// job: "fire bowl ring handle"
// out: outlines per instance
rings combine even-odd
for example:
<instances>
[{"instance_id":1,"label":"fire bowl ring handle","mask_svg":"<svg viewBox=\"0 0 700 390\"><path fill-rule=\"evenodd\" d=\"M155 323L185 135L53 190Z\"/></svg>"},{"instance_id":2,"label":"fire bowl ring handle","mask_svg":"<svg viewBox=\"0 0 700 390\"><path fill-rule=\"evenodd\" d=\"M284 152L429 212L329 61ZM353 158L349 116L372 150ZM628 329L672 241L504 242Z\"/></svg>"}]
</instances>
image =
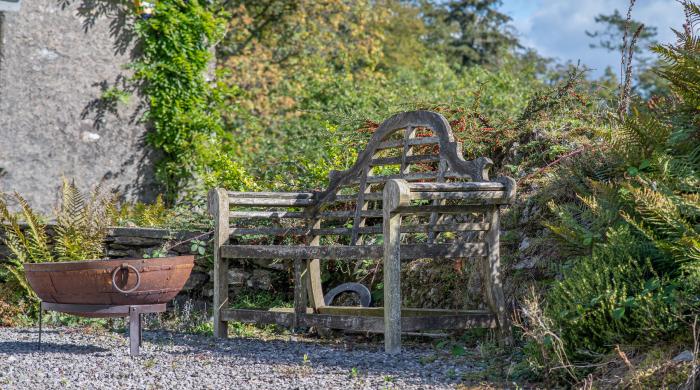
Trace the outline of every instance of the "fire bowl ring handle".
<instances>
[{"instance_id":1,"label":"fire bowl ring handle","mask_svg":"<svg viewBox=\"0 0 700 390\"><path fill-rule=\"evenodd\" d=\"M122 265L115 267L112 273L112 285L115 289L121 293L127 294L133 292L139 288L141 280L141 276L139 272L134 266L124 263ZM124 269L132 269L135 273L137 278L136 285L132 288L127 290L123 290L117 286L115 279L118 271Z\"/></svg>"}]
</instances>

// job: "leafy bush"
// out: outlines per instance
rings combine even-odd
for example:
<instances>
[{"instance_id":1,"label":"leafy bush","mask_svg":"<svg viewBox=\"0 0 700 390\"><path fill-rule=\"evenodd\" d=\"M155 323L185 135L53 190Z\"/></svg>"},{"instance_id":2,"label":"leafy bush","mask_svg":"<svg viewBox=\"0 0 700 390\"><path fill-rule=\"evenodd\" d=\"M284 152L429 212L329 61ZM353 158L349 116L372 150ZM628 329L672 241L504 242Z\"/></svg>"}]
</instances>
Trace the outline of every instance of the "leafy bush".
<instances>
[{"instance_id":1,"label":"leafy bush","mask_svg":"<svg viewBox=\"0 0 700 390\"><path fill-rule=\"evenodd\" d=\"M590 256L574 259L571 269L565 271L563 277L548 294L546 314L555 321L570 357L589 358L605 353L617 343L653 343L685 327L679 320L687 308L682 303L681 281L657 274L649 260L656 255L654 248L639 240L625 226L608 232L606 243L595 245Z\"/></svg>"}]
</instances>

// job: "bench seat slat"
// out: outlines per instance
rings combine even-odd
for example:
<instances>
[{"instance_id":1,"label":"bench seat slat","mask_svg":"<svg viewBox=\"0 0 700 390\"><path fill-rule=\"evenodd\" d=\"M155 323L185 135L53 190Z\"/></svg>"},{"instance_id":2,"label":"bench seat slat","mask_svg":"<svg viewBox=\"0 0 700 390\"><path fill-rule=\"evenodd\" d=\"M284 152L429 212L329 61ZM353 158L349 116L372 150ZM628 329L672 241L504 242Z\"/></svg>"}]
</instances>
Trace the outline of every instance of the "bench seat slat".
<instances>
[{"instance_id":1,"label":"bench seat slat","mask_svg":"<svg viewBox=\"0 0 700 390\"><path fill-rule=\"evenodd\" d=\"M379 259L383 258L383 245L331 246L300 246L278 245L223 245L220 250L223 258L252 259L320 259L324 260L341 259L366 259L370 258ZM424 258L451 258L482 257L487 255L487 246L483 243L467 243L462 242L453 244L406 244L401 246L401 260L408 260Z\"/></svg>"}]
</instances>

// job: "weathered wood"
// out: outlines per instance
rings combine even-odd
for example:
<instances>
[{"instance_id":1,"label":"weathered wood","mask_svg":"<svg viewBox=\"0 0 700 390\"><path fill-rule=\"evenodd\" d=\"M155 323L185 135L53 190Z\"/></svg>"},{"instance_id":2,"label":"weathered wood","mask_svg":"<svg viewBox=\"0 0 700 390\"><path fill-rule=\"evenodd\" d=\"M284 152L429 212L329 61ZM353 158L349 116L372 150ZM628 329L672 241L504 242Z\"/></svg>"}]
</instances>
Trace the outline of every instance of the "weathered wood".
<instances>
[{"instance_id":1,"label":"weathered wood","mask_svg":"<svg viewBox=\"0 0 700 390\"><path fill-rule=\"evenodd\" d=\"M239 206L246 206L261 207L266 206L279 207L302 206L308 206L313 205L317 202L313 199L308 199L270 198L257 198L253 197L249 198L242 198L238 197L236 198L229 198L229 204Z\"/></svg>"},{"instance_id":2,"label":"weathered wood","mask_svg":"<svg viewBox=\"0 0 700 390\"><path fill-rule=\"evenodd\" d=\"M209 213L215 218L214 241L214 251L213 288L214 292L213 303L213 329L215 337L223 338L227 338L227 322L221 318L221 311L228 303L228 269L227 262L221 253L220 248L227 242L229 235L229 216L228 208L229 206L227 192L222 188L210 190L208 197L208 205Z\"/></svg>"},{"instance_id":3,"label":"weathered wood","mask_svg":"<svg viewBox=\"0 0 700 390\"><path fill-rule=\"evenodd\" d=\"M362 217L362 213L368 209L368 203L365 199L365 195L369 190L366 179L370 174L373 168L369 167L365 167L359 186L357 201L354 215L351 236L351 245L362 244L359 241L359 229L366 225L366 218Z\"/></svg>"},{"instance_id":4,"label":"weathered wood","mask_svg":"<svg viewBox=\"0 0 700 390\"><path fill-rule=\"evenodd\" d=\"M302 259L296 259L294 262L294 305L295 319L293 328L297 328L300 326L299 321L301 315L305 314L307 307L306 302L307 297L306 282L305 278L306 264Z\"/></svg>"},{"instance_id":5,"label":"weathered wood","mask_svg":"<svg viewBox=\"0 0 700 390\"><path fill-rule=\"evenodd\" d=\"M326 190L318 194L317 198L319 203L311 207L310 212L316 212L321 205L335 196L339 188L352 182L356 182L360 176L363 169L370 164L371 160L377 152L379 145L395 131L409 127L419 127L430 128L438 139L440 156L448 162L450 171L446 177L453 175L469 178L473 181L488 181L488 168L493 164L490 159L482 157L469 161L465 161L461 152L461 148L455 140L448 122L442 115L428 111L420 110L398 114L384 121L374 133L365 150L359 154L356 162L350 169L332 174L330 178L330 183ZM368 183L383 182L396 177L375 177L374 179L368 178Z\"/></svg>"},{"instance_id":6,"label":"weathered wood","mask_svg":"<svg viewBox=\"0 0 700 390\"><path fill-rule=\"evenodd\" d=\"M429 214L436 212L446 214L462 214L475 212L479 213L487 211L492 206L487 206L491 200L485 200L483 204L476 203L472 204L466 203L455 205L413 205L400 207L397 211L407 215L411 214L414 215ZM496 202L495 204L501 204Z\"/></svg>"},{"instance_id":7,"label":"weathered wood","mask_svg":"<svg viewBox=\"0 0 700 390\"><path fill-rule=\"evenodd\" d=\"M445 175L448 168L446 161L442 160L439 164L438 169L436 180L437 184L445 182ZM431 226L437 224L440 217L440 213L434 212L430 214L430 218L429 223ZM428 234L428 243L434 243L438 235L432 229ZM445 199L434 199L432 203L433 206L440 206L445 204Z\"/></svg>"},{"instance_id":8,"label":"weathered wood","mask_svg":"<svg viewBox=\"0 0 700 390\"><path fill-rule=\"evenodd\" d=\"M414 173L402 174L398 174L378 176L369 176L367 179L367 183L371 184L384 183L390 180L397 179L402 179L411 182L426 180L434 180L438 177L436 172L412 172ZM445 175L446 178L469 178L468 175L448 171ZM352 186L358 182L350 180L347 184Z\"/></svg>"},{"instance_id":9,"label":"weathered wood","mask_svg":"<svg viewBox=\"0 0 700 390\"><path fill-rule=\"evenodd\" d=\"M384 324L385 332L384 336L385 352L391 354L399 353L401 349L401 286L400 282L401 262L401 235L400 230L401 214L393 212L400 206L410 204L410 190L405 180L392 180L387 182L384 188L383 213L383 263L384 285Z\"/></svg>"},{"instance_id":10,"label":"weathered wood","mask_svg":"<svg viewBox=\"0 0 700 390\"><path fill-rule=\"evenodd\" d=\"M471 313L402 317L400 332L407 332L434 329L451 329L492 328L496 326L496 321L492 313L480 311L475 311ZM379 333L385 333L385 318L380 316L337 315L323 314L307 314L299 315L298 326L311 326L335 329L341 329ZM267 310L231 309L223 312L223 316L229 321L237 321L246 323L269 324L276 324L291 327L294 322L295 313L288 310Z\"/></svg>"},{"instance_id":11,"label":"weathered wood","mask_svg":"<svg viewBox=\"0 0 700 390\"><path fill-rule=\"evenodd\" d=\"M308 286L307 285L308 292L309 304L313 309L317 309L325 304L321 278L320 259L316 258L307 260ZM314 247L319 246L321 236L313 233L307 237L307 245ZM321 221L320 219L314 219L310 221L309 225L312 229L312 231L320 229Z\"/></svg>"},{"instance_id":12,"label":"weathered wood","mask_svg":"<svg viewBox=\"0 0 700 390\"><path fill-rule=\"evenodd\" d=\"M221 247L221 255L225 258L248 259L313 259L332 260L345 259L349 260L356 259L383 259L383 249L382 245L326 246L310 247L306 246L268 245L226 245ZM487 246L483 243L474 243L458 242L447 244L407 244L401 245L401 260L408 260L424 258L448 259L470 257L482 257L487 255Z\"/></svg>"},{"instance_id":13,"label":"weathered wood","mask_svg":"<svg viewBox=\"0 0 700 390\"><path fill-rule=\"evenodd\" d=\"M310 199L314 198L315 193L311 192L227 192L229 199L246 198L259 198L282 199Z\"/></svg>"},{"instance_id":14,"label":"weathered wood","mask_svg":"<svg viewBox=\"0 0 700 390\"><path fill-rule=\"evenodd\" d=\"M349 194L345 195L336 195L334 202L357 202L358 200L359 194ZM369 192L364 194L364 201L373 201L382 200L382 196L383 196L381 192Z\"/></svg>"},{"instance_id":15,"label":"weathered wood","mask_svg":"<svg viewBox=\"0 0 700 390\"><path fill-rule=\"evenodd\" d=\"M381 124L353 166L343 172L331 171L329 186L322 192L235 192L210 194L210 209L216 217L216 235L226 232L215 243L215 335L225 332L220 326L230 320L264 323L276 323L288 326L315 326L385 333L385 350L391 353L400 351L401 333L413 330L463 328L475 326L499 327L502 339L509 340L510 330L500 278L498 243L498 205L512 203L515 195L515 181L507 176L488 182L489 159L482 157L469 161L463 160L462 145L456 141L445 118L438 114L426 111L415 111L396 115ZM466 258L481 257L485 283L485 294L492 313L469 313L444 310L400 309L400 261L421 258ZM228 297L221 289L226 277L224 258L294 259L295 307L276 311L228 310L223 306ZM341 308L324 306L320 276L320 260L384 258L384 287L386 308ZM305 246L288 245L224 245L229 234L234 236L247 235L304 236ZM228 228L229 219L261 219L277 221L276 226ZM320 246L321 235L350 235L351 245ZM401 245L401 233L428 233L428 243ZM399 175L372 176L372 167L378 165L399 165ZM410 164L440 162L437 172L410 172ZM362 235L382 233L384 238L383 245L362 245ZM291 210L230 211L228 206L267 207L287 207ZM439 145L438 154L413 154L414 145ZM451 243L434 244L437 235L444 231L456 232ZM402 215L420 216L430 214L428 224L419 223L423 218L411 218L412 224L401 226ZM382 157L376 152L389 148L402 148L399 157ZM292 227L279 226L282 218L307 219ZM416 127L430 129L435 136L415 138ZM339 189L357 185L357 194L338 195ZM449 216L463 214L480 218L465 224L463 219ZM448 179L468 179L473 181L445 183ZM352 221L351 228L332 223ZM403 130L403 139L388 139ZM328 227L321 228L321 220L331 221ZM384 192L375 192L384 185Z\"/></svg>"},{"instance_id":16,"label":"weathered wood","mask_svg":"<svg viewBox=\"0 0 700 390\"><path fill-rule=\"evenodd\" d=\"M496 316L498 323L500 339L503 343L508 344L512 343L511 327L509 317L506 309L506 305L500 272L500 249L499 232L500 228L499 221L499 209L495 207L486 215L490 224L490 229L486 233L484 239L488 246L488 256L482 258L482 266L485 294L492 311Z\"/></svg>"},{"instance_id":17,"label":"weathered wood","mask_svg":"<svg viewBox=\"0 0 700 390\"><path fill-rule=\"evenodd\" d=\"M306 227L272 227L244 228L230 227L231 237L245 235L263 235L286 236L299 236L344 235L351 235L354 229L350 228L322 228L310 229ZM405 225L401 226L401 233L418 233L464 231L484 231L489 229L488 223L458 223L456 224L414 225ZM356 229L359 234L382 234L382 229L381 225L376 226L367 226Z\"/></svg>"},{"instance_id":18,"label":"weathered wood","mask_svg":"<svg viewBox=\"0 0 700 390\"><path fill-rule=\"evenodd\" d=\"M305 214L300 212L272 211L232 211L228 214L230 219L267 219L298 218L306 218Z\"/></svg>"},{"instance_id":19,"label":"weathered wood","mask_svg":"<svg viewBox=\"0 0 700 390\"><path fill-rule=\"evenodd\" d=\"M440 161L440 155L405 155L400 157L392 157L376 158L371 160L370 166L397 165L406 164L406 165L424 162L436 162ZM402 171L404 170L400 168Z\"/></svg>"},{"instance_id":20,"label":"weathered wood","mask_svg":"<svg viewBox=\"0 0 700 390\"><path fill-rule=\"evenodd\" d=\"M400 157L400 174L404 175L408 174L410 170L409 165L411 162L409 159L413 158L413 146L409 144L411 140L415 137L416 129L413 127L407 127L404 133L404 143L402 155ZM440 160L439 156L436 156L438 161Z\"/></svg>"},{"instance_id":21,"label":"weathered wood","mask_svg":"<svg viewBox=\"0 0 700 390\"><path fill-rule=\"evenodd\" d=\"M506 188L504 184L495 182L474 182L432 183L420 182L418 183L410 183L409 187L412 192L423 192L438 191L442 192L459 191L463 192L468 191L496 191L503 190Z\"/></svg>"},{"instance_id":22,"label":"weathered wood","mask_svg":"<svg viewBox=\"0 0 700 390\"><path fill-rule=\"evenodd\" d=\"M230 219L267 219L290 218L308 218L308 215L301 212L264 211L230 211ZM324 219L342 219L353 218L355 211L328 211L318 213L316 217ZM361 216L371 218L380 218L382 214L381 210L365 210L360 213Z\"/></svg>"},{"instance_id":23,"label":"weathered wood","mask_svg":"<svg viewBox=\"0 0 700 390\"><path fill-rule=\"evenodd\" d=\"M411 192L411 200L461 200L467 202L472 202L472 204L491 204L494 202L499 202L504 204L508 204L507 194L503 191L476 191L472 192Z\"/></svg>"},{"instance_id":24,"label":"weathered wood","mask_svg":"<svg viewBox=\"0 0 700 390\"><path fill-rule=\"evenodd\" d=\"M439 137L433 137L421 137L413 138L408 141L409 145L415 146L419 145L434 144L438 144L440 141ZM378 143L377 150L390 149L404 146L404 140L390 140Z\"/></svg>"},{"instance_id":25,"label":"weathered wood","mask_svg":"<svg viewBox=\"0 0 700 390\"><path fill-rule=\"evenodd\" d=\"M340 315L351 315L370 316L383 317L384 313L384 307L372 307L350 306L325 306L318 309L319 314ZM404 318L408 317L427 316L454 315L473 315L490 314L490 312L482 310L462 310L444 309L422 308L409 308L403 307L401 310L401 317Z\"/></svg>"}]
</instances>

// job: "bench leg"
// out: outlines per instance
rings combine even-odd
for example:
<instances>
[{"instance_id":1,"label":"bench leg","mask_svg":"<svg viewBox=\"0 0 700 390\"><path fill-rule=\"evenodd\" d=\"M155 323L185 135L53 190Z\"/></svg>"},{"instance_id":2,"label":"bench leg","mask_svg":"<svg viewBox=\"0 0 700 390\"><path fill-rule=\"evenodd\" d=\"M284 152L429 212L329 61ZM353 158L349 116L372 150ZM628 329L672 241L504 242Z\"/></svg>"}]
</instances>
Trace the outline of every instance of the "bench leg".
<instances>
[{"instance_id":1,"label":"bench leg","mask_svg":"<svg viewBox=\"0 0 700 390\"><path fill-rule=\"evenodd\" d=\"M227 192L220 188L216 189L212 189L209 193L209 212L215 219L214 242L213 297L213 332L215 337L220 338L227 338L227 322L222 320L221 315L221 310L228 308L228 263L226 259L222 258L220 251L221 246L225 244L229 237L229 204Z\"/></svg>"},{"instance_id":2,"label":"bench leg","mask_svg":"<svg viewBox=\"0 0 700 390\"><path fill-rule=\"evenodd\" d=\"M384 251L383 255L384 277L384 330L385 352L389 354L396 354L401 352L401 289L400 276L401 268L400 243L401 235L400 231L401 219L401 214L393 212L401 205L408 205L410 201L410 190L406 181L402 180L390 180L385 185L383 192L383 225Z\"/></svg>"},{"instance_id":3,"label":"bench leg","mask_svg":"<svg viewBox=\"0 0 700 390\"><path fill-rule=\"evenodd\" d=\"M401 313L400 268L400 215L392 215L388 221L384 219L384 302L384 327L385 353L394 354L401 352Z\"/></svg>"},{"instance_id":4,"label":"bench leg","mask_svg":"<svg viewBox=\"0 0 700 390\"><path fill-rule=\"evenodd\" d=\"M296 259L294 262L294 310L295 314L294 321L293 332L301 332L301 318L306 315L307 301L306 277L307 279L306 270L306 262L301 259Z\"/></svg>"},{"instance_id":5,"label":"bench leg","mask_svg":"<svg viewBox=\"0 0 700 390\"><path fill-rule=\"evenodd\" d=\"M483 273L485 295L492 312L497 317L500 344L504 345L508 345L512 344L511 324L507 312L500 271L499 209L495 207L491 211L486 214L489 221L490 227L485 236L485 241L488 245L488 256L483 259L482 267Z\"/></svg>"}]
</instances>

